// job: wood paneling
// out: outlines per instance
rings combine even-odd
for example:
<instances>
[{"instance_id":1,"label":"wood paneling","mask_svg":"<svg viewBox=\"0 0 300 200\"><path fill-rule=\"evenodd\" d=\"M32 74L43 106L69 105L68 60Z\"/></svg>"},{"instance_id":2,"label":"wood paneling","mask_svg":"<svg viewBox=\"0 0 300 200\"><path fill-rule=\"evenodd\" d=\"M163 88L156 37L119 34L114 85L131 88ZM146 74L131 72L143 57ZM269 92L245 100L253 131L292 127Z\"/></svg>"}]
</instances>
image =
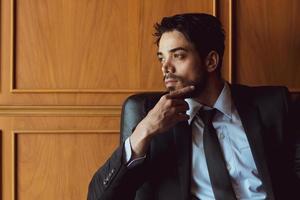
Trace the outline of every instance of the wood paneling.
<instances>
[{"instance_id":1,"label":"wood paneling","mask_svg":"<svg viewBox=\"0 0 300 200\"><path fill-rule=\"evenodd\" d=\"M0 194L4 193L2 192L3 188L2 182L3 182L2 174L3 170L3 165L2 160L3 162L2 153L3 155L2 146L3 141L2 138L2 130L0 130ZM2 195L0 195L0 200L2 199Z\"/></svg>"},{"instance_id":2,"label":"wood paneling","mask_svg":"<svg viewBox=\"0 0 300 200\"><path fill-rule=\"evenodd\" d=\"M300 8L300 2L297 0L289 0L285 1L275 0L264 0L260 1L245 0L241 1L236 1L235 18L235 24L236 36L235 40L236 50L235 61L236 59L235 74L235 82L254 85L286 85L292 90L296 90L300 91L300 81L299 77L300 71L300 62L299 58L300 46L300 13L298 12Z\"/></svg>"},{"instance_id":3,"label":"wood paneling","mask_svg":"<svg viewBox=\"0 0 300 200\"><path fill-rule=\"evenodd\" d=\"M43 1L35 0L15 0L14 19L14 54L12 70L14 70L12 79L13 89L46 90L74 90L78 92L88 89L102 90L143 89L157 90L162 89L162 81L156 77L161 73L159 65L155 60L155 49L152 36L154 23L160 20L162 16L174 14L180 12L195 12L199 11L213 13L213 1L208 0L204 1L193 0L185 1L175 0L155 1L116 1L104 0L100 1L94 0L87 2L83 0L75 2L71 0L66 1L54 0Z\"/></svg>"},{"instance_id":4,"label":"wood paneling","mask_svg":"<svg viewBox=\"0 0 300 200\"><path fill-rule=\"evenodd\" d=\"M1 106L0 104L0 116L61 116L86 116L84 117L91 116L93 117L98 116L115 117L119 117L121 113L121 106Z\"/></svg>"},{"instance_id":5,"label":"wood paneling","mask_svg":"<svg viewBox=\"0 0 300 200\"><path fill-rule=\"evenodd\" d=\"M232 65L232 53L233 49L232 47L232 43L233 29L232 31L233 26L232 22L233 22L232 16L232 12L233 0L223 0L221 1L217 1L216 7L216 11L217 11L216 15L220 20L223 26L225 33L225 49L223 59L223 63L221 71L222 73L223 78L231 83L232 81L233 70Z\"/></svg>"},{"instance_id":6,"label":"wood paneling","mask_svg":"<svg viewBox=\"0 0 300 200\"><path fill-rule=\"evenodd\" d=\"M93 0L88 2L84 0L76 1L70 0L66 1L54 0L39 1L40 0L19 0L15 2L15 50L15 88L20 89L119 89L135 88L136 82L132 75L136 76L136 58L131 55L138 55L139 48L129 48L134 43L129 43L136 38L138 29L134 28L129 31L128 28L133 26L130 24L138 24L138 7L130 5L135 1L127 1Z\"/></svg>"},{"instance_id":7,"label":"wood paneling","mask_svg":"<svg viewBox=\"0 0 300 200\"><path fill-rule=\"evenodd\" d=\"M227 34L223 73L228 81L233 74L233 82L255 85L275 84L286 85L294 91L300 91L299 66L300 62L297 58L299 51L300 16L297 12L300 8L300 3L296 0L281 1L277 0L254 1L250 0L128 0L42 0L1 0L1 8L0 101L1 154L0 168L2 171L0 192L4 200L21 199L85 199L88 183L93 173L104 161L118 144L119 117L122 101L133 92L163 90L160 65L156 60L156 47L152 36L154 23L160 20L162 16L172 15L181 12L200 12L215 13L215 5L218 9L218 15L223 23ZM234 41L234 49L232 58L230 43ZM231 12L232 1L234 3L233 16ZM231 25L231 15L234 23Z\"/></svg>"},{"instance_id":8,"label":"wood paneling","mask_svg":"<svg viewBox=\"0 0 300 200\"><path fill-rule=\"evenodd\" d=\"M296 0L265 0L259 1L243 0L90 0L1 0L0 95L1 161L2 176L0 174L2 198L6 200L19 199L85 199L88 183L93 173L104 161L118 144L119 117L122 103L128 95L138 92L163 90L160 65L156 60L156 47L153 36L153 24L165 16L186 12L204 12L218 15L222 22L226 33L226 45L223 69L223 74L226 80L230 80L233 74L232 82L254 85L278 84L287 86L294 91L300 91L299 66L300 62L297 58L300 41L300 17L298 13L300 3ZM233 41L233 53L230 46Z\"/></svg>"},{"instance_id":9,"label":"wood paneling","mask_svg":"<svg viewBox=\"0 0 300 200\"><path fill-rule=\"evenodd\" d=\"M112 152L118 144L116 141L119 137L118 133L112 134L104 134L75 131L70 131L66 133L59 131L52 131L50 132L30 132L16 133L15 140L15 171L16 181L15 185L16 199L21 200L32 199L30 200L47 199L65 199L80 200L86 198L87 191L89 182L93 174L98 167L103 164L108 157L107 152Z\"/></svg>"},{"instance_id":10,"label":"wood paneling","mask_svg":"<svg viewBox=\"0 0 300 200\"><path fill-rule=\"evenodd\" d=\"M36 195L44 196L48 192L40 188L46 185L48 190L54 192L53 195L60 195L67 199L76 199L71 195L78 194L78 199L85 199L89 181L92 175L109 156L119 143L119 116L76 116L76 112L71 116L30 116L30 113L23 112L23 117L20 113L15 116L0 116L0 126L3 130L2 136L3 140L3 150L2 154L3 172L2 176L3 188L2 199L8 200L19 199L39 199ZM55 180L58 184L71 182L65 185L64 190L59 190L54 184ZM35 174L43 169L48 169L50 172L44 172L46 176ZM45 197L40 199L60 199L49 195L49 198ZM57 169L62 165L67 167L61 169ZM32 192L34 187L36 187L36 191ZM47 178L52 181L47 183ZM71 172L63 172L68 169ZM74 185L77 180L78 186ZM53 163L48 161L54 159ZM72 173L72 176L67 173Z\"/></svg>"}]
</instances>

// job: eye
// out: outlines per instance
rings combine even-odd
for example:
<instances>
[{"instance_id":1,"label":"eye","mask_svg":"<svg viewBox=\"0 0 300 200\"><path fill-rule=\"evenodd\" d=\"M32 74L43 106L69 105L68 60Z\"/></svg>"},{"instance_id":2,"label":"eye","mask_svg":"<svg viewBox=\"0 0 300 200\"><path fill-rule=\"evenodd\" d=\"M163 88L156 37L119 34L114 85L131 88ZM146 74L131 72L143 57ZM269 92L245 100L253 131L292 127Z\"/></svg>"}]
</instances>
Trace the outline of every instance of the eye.
<instances>
[{"instance_id":1,"label":"eye","mask_svg":"<svg viewBox=\"0 0 300 200\"><path fill-rule=\"evenodd\" d=\"M181 60L185 58L185 54L183 53L174 53L173 56L175 59Z\"/></svg>"},{"instance_id":2,"label":"eye","mask_svg":"<svg viewBox=\"0 0 300 200\"><path fill-rule=\"evenodd\" d=\"M158 60L161 64L162 63L165 61L165 58L162 56L158 56Z\"/></svg>"}]
</instances>

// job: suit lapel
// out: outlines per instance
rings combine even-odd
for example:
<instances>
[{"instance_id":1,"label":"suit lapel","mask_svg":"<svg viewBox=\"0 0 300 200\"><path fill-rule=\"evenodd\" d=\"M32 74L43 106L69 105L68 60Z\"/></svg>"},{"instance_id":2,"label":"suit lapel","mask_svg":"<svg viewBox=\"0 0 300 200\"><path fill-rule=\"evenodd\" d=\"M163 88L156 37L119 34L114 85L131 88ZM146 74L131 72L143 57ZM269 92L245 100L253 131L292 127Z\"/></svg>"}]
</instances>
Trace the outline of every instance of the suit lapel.
<instances>
[{"instance_id":1,"label":"suit lapel","mask_svg":"<svg viewBox=\"0 0 300 200\"><path fill-rule=\"evenodd\" d=\"M246 92L244 94L240 93L239 88L236 86L231 88L233 100L241 119L242 124L245 130L246 134L257 169L262 181L267 194L268 199L274 199L269 171L267 165L266 158L264 150L264 145L262 135L263 135L262 131L263 131L262 125L260 119L259 112L257 107L250 102L251 96L252 95Z\"/></svg>"},{"instance_id":2,"label":"suit lapel","mask_svg":"<svg viewBox=\"0 0 300 200\"><path fill-rule=\"evenodd\" d=\"M189 199L190 193L191 168L191 128L188 124L187 122L183 122L178 124L174 127L174 140L176 149L177 161L178 170L179 182L181 190L182 198L179 198L185 200Z\"/></svg>"}]
</instances>

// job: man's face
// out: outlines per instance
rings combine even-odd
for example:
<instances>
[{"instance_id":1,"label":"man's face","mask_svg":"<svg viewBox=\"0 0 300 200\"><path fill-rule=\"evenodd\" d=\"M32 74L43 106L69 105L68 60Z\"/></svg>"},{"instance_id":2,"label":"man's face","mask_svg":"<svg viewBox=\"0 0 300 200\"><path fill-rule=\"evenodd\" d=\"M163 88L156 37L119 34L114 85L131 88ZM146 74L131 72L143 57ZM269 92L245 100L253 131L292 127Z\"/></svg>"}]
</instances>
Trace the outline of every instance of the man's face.
<instances>
[{"instance_id":1,"label":"man's face","mask_svg":"<svg viewBox=\"0 0 300 200\"><path fill-rule=\"evenodd\" d=\"M205 69L204 63L201 59L193 44L188 41L181 32L175 30L173 31L164 33L161 38L159 42L159 47L157 55L159 60L162 65L162 73L163 71L165 85L168 91L171 91L179 89L189 85L194 85L196 88L196 95L200 93L203 88L206 84L207 73Z\"/></svg>"}]
</instances>

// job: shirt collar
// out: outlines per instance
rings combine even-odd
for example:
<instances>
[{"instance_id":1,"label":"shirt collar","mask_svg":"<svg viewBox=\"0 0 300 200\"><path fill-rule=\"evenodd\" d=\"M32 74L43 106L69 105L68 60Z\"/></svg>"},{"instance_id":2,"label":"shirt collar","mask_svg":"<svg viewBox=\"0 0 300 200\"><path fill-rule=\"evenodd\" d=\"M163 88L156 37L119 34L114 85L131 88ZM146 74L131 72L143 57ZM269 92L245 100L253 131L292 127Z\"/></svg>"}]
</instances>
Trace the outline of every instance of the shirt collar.
<instances>
[{"instance_id":1,"label":"shirt collar","mask_svg":"<svg viewBox=\"0 0 300 200\"><path fill-rule=\"evenodd\" d=\"M227 82L225 82L224 86L221 93L215 103L213 107L215 108L231 119L232 117L232 101L230 88Z\"/></svg>"},{"instance_id":2,"label":"shirt collar","mask_svg":"<svg viewBox=\"0 0 300 200\"><path fill-rule=\"evenodd\" d=\"M232 117L232 104L231 93L230 88L227 82L225 82L224 86L214 105L213 104L213 108L215 108L225 115L231 119ZM195 116L200 109L204 106L192 98L188 98L184 100L188 103L189 107L189 111L188 109L187 113L190 117L191 118L187 121L190 125L192 121Z\"/></svg>"}]
</instances>

